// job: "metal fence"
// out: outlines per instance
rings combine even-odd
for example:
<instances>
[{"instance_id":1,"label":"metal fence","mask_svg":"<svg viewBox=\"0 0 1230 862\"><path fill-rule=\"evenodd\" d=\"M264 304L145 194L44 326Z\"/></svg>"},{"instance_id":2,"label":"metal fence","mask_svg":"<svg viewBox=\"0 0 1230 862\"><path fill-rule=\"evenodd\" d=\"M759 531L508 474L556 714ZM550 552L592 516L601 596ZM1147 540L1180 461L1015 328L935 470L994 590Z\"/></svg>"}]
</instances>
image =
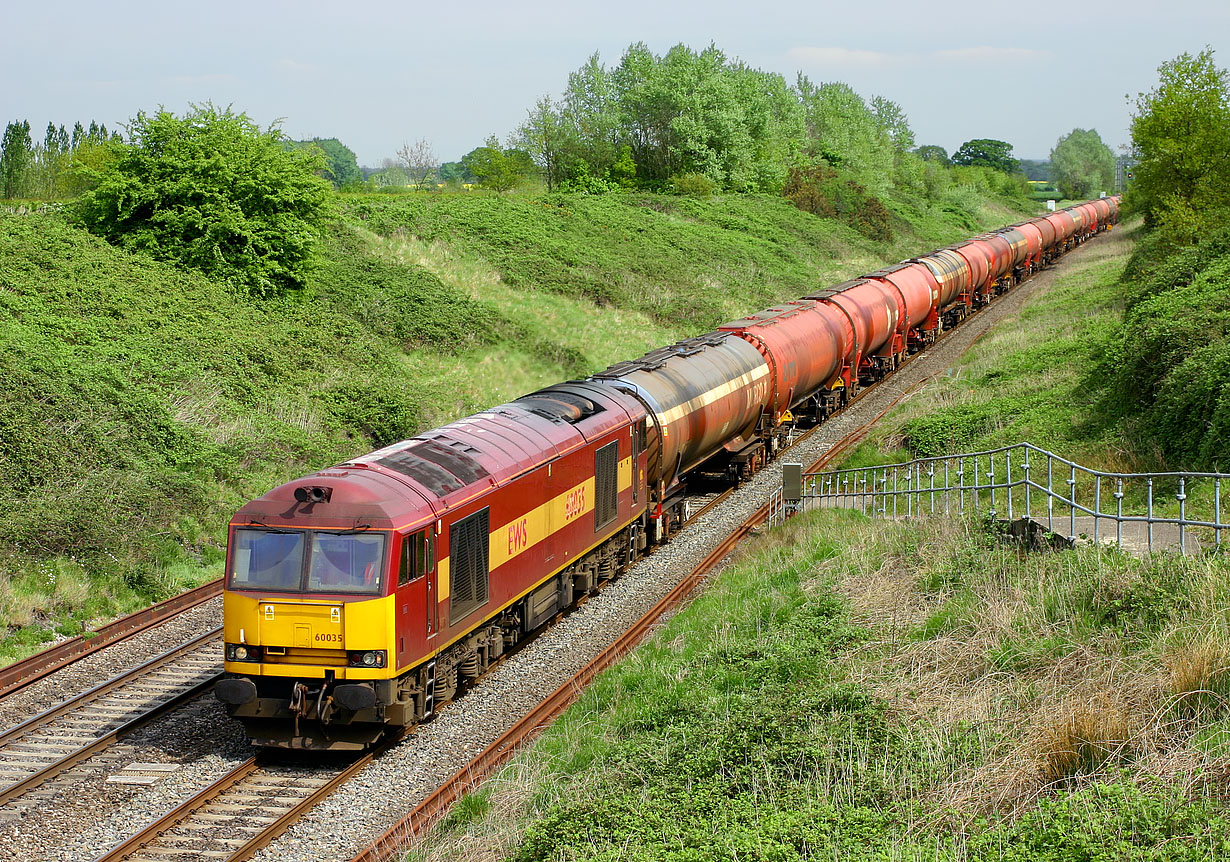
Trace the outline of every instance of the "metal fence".
<instances>
[{"instance_id":1,"label":"metal fence","mask_svg":"<svg viewBox=\"0 0 1230 862\"><path fill-rule=\"evenodd\" d=\"M799 512L820 508L851 508L874 516L905 518L935 514L970 514L1013 520L1024 516L1042 523L1053 532L1109 543L1111 535L1122 550L1126 542L1149 552L1172 546L1182 553L1222 545L1222 533L1230 528L1223 511L1222 487L1230 487L1230 474L1186 472L1129 474L1095 471L1025 442L995 450L916 460L902 464L827 471L803 475L801 486L788 496L781 488L770 499L770 527Z\"/></svg>"}]
</instances>

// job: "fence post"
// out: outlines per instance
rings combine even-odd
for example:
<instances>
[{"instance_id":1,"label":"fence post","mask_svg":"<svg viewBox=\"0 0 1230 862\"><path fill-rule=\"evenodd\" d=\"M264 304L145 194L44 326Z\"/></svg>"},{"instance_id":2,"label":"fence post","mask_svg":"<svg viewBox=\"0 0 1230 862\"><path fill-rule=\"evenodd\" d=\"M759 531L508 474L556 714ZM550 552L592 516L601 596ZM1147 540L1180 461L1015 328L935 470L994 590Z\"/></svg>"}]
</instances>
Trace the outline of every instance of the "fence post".
<instances>
[{"instance_id":1,"label":"fence post","mask_svg":"<svg viewBox=\"0 0 1230 862\"><path fill-rule=\"evenodd\" d=\"M1022 467L1024 473L1025 485L1025 496L1026 518L1032 519L1031 506L1031 485L1029 451L1027 448L1024 453L1024 461Z\"/></svg>"},{"instance_id":2,"label":"fence post","mask_svg":"<svg viewBox=\"0 0 1230 862\"><path fill-rule=\"evenodd\" d=\"M1069 537L1070 541L1075 542L1076 536L1075 530L1076 508L1076 467L1072 465L1071 469L1070 478L1067 480L1070 487L1070 496L1069 500L1070 510L1070 533Z\"/></svg>"},{"instance_id":3,"label":"fence post","mask_svg":"<svg viewBox=\"0 0 1230 862\"><path fill-rule=\"evenodd\" d=\"M1185 514L1185 503L1187 496L1185 493L1185 481L1184 477L1180 477L1179 482L1179 491L1176 496L1179 503L1179 533L1180 549L1181 555L1186 555L1185 538L1186 527Z\"/></svg>"},{"instance_id":4,"label":"fence post","mask_svg":"<svg viewBox=\"0 0 1230 862\"><path fill-rule=\"evenodd\" d=\"M1123 524L1122 503L1124 495L1123 488L1123 480L1120 476L1117 480L1117 488L1114 496L1116 499L1116 530L1117 546L1121 551L1123 547L1122 538L1122 528Z\"/></svg>"},{"instance_id":5,"label":"fence post","mask_svg":"<svg viewBox=\"0 0 1230 862\"><path fill-rule=\"evenodd\" d=\"M1013 487L1011 477L1011 451L1005 451L1005 483L1007 492L1008 512L1008 519L1010 523L1013 519Z\"/></svg>"},{"instance_id":6,"label":"fence post","mask_svg":"<svg viewBox=\"0 0 1230 862\"><path fill-rule=\"evenodd\" d=\"M1221 510L1220 487L1220 478L1215 480L1214 494L1215 512L1215 544L1219 549L1221 545Z\"/></svg>"},{"instance_id":7,"label":"fence post","mask_svg":"<svg viewBox=\"0 0 1230 862\"><path fill-rule=\"evenodd\" d=\"M1153 552L1153 488L1154 484L1152 476L1147 479L1148 490L1147 494L1148 500L1147 514L1148 514L1147 528L1148 542L1148 549L1149 553Z\"/></svg>"}]
</instances>

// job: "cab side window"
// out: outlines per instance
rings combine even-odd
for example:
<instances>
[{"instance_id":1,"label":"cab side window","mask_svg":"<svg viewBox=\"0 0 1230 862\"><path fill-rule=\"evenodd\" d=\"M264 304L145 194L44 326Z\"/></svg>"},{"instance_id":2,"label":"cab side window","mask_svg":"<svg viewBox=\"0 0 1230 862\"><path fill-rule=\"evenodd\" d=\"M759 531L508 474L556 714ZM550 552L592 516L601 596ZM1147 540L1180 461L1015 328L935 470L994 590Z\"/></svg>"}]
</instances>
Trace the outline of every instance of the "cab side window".
<instances>
[{"instance_id":1,"label":"cab side window","mask_svg":"<svg viewBox=\"0 0 1230 862\"><path fill-rule=\"evenodd\" d=\"M422 531L403 538L399 570L398 582L399 586L407 584L432 570L435 560L434 537L427 531Z\"/></svg>"}]
</instances>

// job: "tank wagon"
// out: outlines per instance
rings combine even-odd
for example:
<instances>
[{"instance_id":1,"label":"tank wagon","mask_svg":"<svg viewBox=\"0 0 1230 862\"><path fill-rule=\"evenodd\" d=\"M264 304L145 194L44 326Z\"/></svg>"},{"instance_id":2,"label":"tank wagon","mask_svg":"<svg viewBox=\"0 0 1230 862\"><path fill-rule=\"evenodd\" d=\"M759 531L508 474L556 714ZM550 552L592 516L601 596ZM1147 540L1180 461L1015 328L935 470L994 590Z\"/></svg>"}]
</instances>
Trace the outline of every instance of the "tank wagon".
<instances>
[{"instance_id":1,"label":"tank wagon","mask_svg":"<svg viewBox=\"0 0 1230 862\"><path fill-rule=\"evenodd\" d=\"M1068 249L1117 222L1119 198L1105 198L994 231L784 303L580 380L561 383L273 489L240 509L230 522L224 597L225 675L214 692L258 746L354 750L374 744L386 731L425 721L506 651L673 532L682 521L684 492L695 472L721 473L738 482L776 454L790 428L820 421L974 310Z\"/></svg>"}]
</instances>

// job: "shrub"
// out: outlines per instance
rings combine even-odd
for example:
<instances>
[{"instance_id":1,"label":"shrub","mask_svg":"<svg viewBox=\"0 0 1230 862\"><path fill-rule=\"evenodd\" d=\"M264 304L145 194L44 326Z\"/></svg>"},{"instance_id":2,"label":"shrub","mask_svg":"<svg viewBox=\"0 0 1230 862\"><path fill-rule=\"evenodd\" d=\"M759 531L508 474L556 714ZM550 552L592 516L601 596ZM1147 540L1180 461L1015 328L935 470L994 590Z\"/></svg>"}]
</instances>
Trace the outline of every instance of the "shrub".
<instances>
[{"instance_id":1,"label":"shrub","mask_svg":"<svg viewBox=\"0 0 1230 862\"><path fill-rule=\"evenodd\" d=\"M330 208L330 186L313 174L325 164L318 149L287 151L277 127L263 131L245 115L207 105L193 107L182 119L164 110L152 115L139 113L128 128L132 143L115 145L118 156L106 164L95 188L80 197L75 212L87 229L117 246L194 269L210 277L264 297L304 288L313 246Z\"/></svg>"},{"instance_id":2,"label":"shrub","mask_svg":"<svg viewBox=\"0 0 1230 862\"><path fill-rule=\"evenodd\" d=\"M675 193L679 195L701 198L707 198L712 196L716 190L716 184L706 175L699 173L689 173L671 177L670 182Z\"/></svg>"}]
</instances>

